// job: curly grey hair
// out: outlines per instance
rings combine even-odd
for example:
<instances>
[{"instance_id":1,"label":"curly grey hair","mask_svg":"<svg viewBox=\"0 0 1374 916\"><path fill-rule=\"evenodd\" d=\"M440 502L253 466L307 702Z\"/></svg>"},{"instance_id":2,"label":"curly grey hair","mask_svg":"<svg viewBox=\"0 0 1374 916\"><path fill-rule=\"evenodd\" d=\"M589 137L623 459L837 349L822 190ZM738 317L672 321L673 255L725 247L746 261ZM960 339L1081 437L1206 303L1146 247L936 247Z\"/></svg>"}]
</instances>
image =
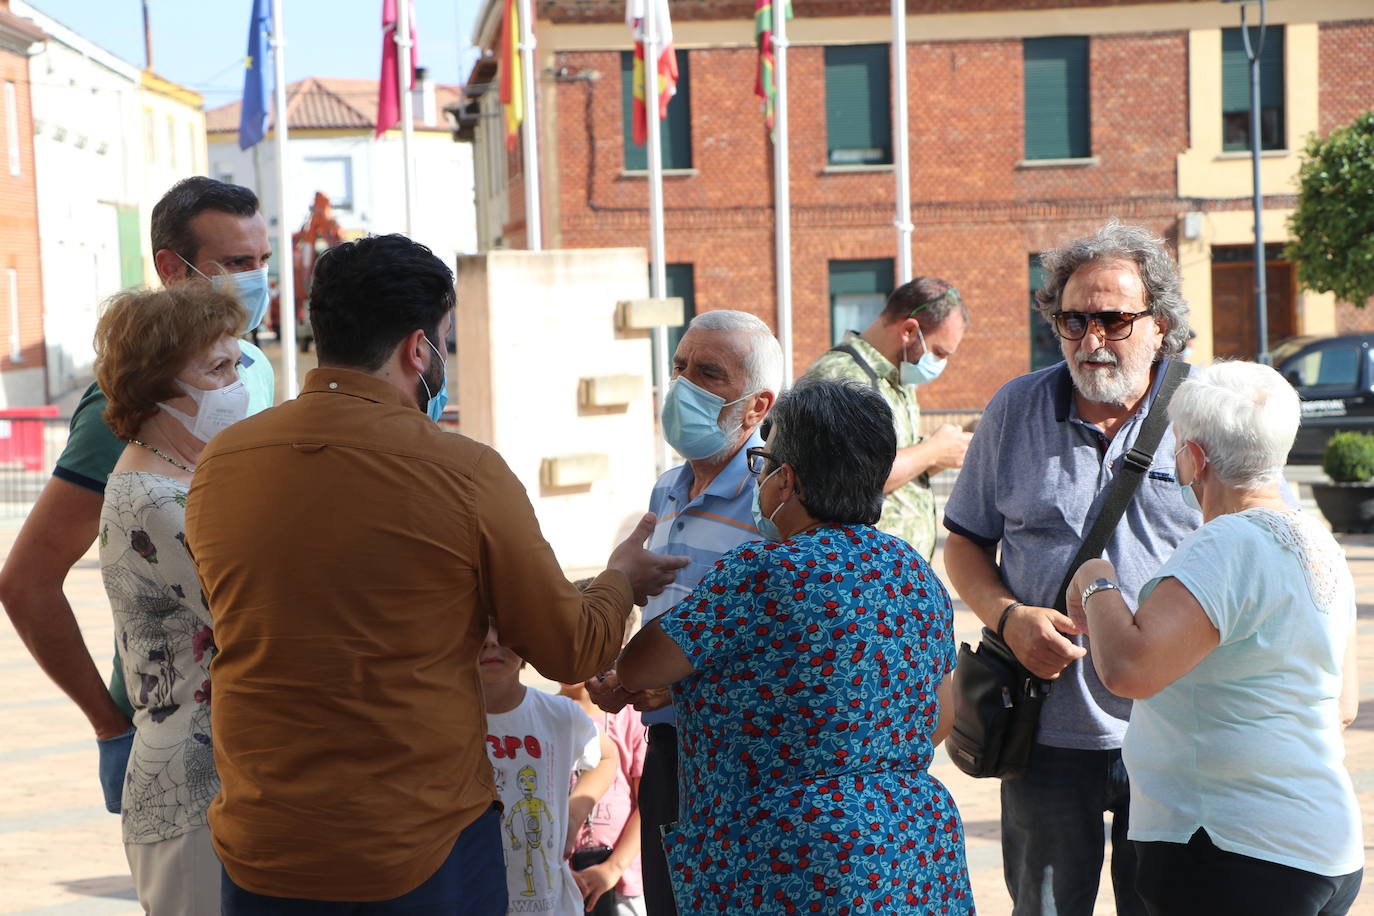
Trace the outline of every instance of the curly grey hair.
<instances>
[{"instance_id":1,"label":"curly grey hair","mask_svg":"<svg viewBox=\"0 0 1374 916\"><path fill-rule=\"evenodd\" d=\"M1129 260L1137 265L1145 290L1146 302L1156 318L1166 321L1168 325L1160 350L1165 355L1178 355L1186 347L1190 334L1188 319L1190 307L1181 294L1179 271L1163 240L1143 227L1124 225L1113 217L1092 235L1075 239L1059 248L1044 252L1040 256L1046 279L1035 295L1038 311L1048 321L1053 313L1061 308L1060 302L1064 287L1074 272L1087 263L1116 259Z\"/></svg>"}]
</instances>

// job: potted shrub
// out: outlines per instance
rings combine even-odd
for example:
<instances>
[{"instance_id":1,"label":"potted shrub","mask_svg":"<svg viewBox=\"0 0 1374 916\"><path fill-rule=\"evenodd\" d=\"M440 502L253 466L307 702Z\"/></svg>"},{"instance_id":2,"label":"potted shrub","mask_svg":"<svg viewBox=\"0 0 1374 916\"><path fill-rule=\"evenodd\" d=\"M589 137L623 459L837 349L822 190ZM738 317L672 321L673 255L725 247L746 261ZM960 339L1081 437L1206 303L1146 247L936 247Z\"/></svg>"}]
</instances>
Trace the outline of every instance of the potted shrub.
<instances>
[{"instance_id":1,"label":"potted shrub","mask_svg":"<svg viewBox=\"0 0 1374 916\"><path fill-rule=\"evenodd\" d=\"M1374 532L1374 463L1374 434L1346 431L1333 434L1323 453L1322 468L1333 482L1312 484L1314 499L1335 532L1364 533Z\"/></svg>"}]
</instances>

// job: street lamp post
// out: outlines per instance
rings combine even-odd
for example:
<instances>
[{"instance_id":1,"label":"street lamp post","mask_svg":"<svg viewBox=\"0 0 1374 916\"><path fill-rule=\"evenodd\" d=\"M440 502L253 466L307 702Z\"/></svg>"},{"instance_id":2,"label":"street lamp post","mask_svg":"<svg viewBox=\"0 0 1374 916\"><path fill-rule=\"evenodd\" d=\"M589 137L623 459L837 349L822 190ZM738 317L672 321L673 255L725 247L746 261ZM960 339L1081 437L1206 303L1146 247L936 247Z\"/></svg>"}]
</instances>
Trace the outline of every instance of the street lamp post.
<instances>
[{"instance_id":1,"label":"street lamp post","mask_svg":"<svg viewBox=\"0 0 1374 916\"><path fill-rule=\"evenodd\" d=\"M1250 92L1250 133L1253 191L1254 229L1254 279L1258 340L1257 362L1268 365L1271 361L1268 345L1267 310L1267 291L1264 242L1262 228L1262 199L1260 166L1261 148L1260 125L1260 57L1264 46L1266 23L1266 0L1222 0L1223 4L1240 2L1241 34L1249 68ZM1258 3L1260 18L1257 42L1252 43L1246 17L1246 7L1252 3Z\"/></svg>"}]
</instances>

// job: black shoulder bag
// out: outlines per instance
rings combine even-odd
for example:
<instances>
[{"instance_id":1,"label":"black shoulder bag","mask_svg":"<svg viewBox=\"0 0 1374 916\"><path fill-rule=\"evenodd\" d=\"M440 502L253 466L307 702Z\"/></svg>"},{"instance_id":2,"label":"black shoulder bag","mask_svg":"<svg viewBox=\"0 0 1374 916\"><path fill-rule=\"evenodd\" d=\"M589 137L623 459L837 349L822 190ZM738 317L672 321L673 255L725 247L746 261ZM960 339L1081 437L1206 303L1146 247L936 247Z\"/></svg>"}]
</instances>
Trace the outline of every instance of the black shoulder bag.
<instances>
[{"instance_id":1,"label":"black shoulder bag","mask_svg":"<svg viewBox=\"0 0 1374 916\"><path fill-rule=\"evenodd\" d=\"M954 725L945 742L951 760L961 771L976 778L993 777L1012 780L1023 776L1031 754L1041 709L1050 692L1052 682L1042 680L1025 668L1006 644L1000 631L1005 622L1006 613L997 631L984 626L979 647L972 650L967 642L961 644L952 686ZM1088 559L1099 556L1148 469L1167 423L1167 406L1177 386L1189 371L1188 363L1170 359L1159 390L1133 447L1123 456L1122 467L1108 497L1070 565L1056 595L1055 608L1064 613L1066 606L1066 593L1076 571Z\"/></svg>"}]
</instances>

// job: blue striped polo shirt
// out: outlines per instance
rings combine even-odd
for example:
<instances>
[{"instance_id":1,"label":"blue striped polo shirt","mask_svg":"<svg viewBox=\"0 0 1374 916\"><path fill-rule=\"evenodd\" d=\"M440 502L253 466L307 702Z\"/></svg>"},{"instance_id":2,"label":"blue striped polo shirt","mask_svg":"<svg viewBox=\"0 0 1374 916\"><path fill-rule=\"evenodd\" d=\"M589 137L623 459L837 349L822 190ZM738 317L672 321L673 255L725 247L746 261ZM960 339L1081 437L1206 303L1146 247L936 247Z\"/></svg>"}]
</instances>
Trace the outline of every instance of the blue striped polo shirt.
<instances>
[{"instance_id":1,"label":"blue striped polo shirt","mask_svg":"<svg viewBox=\"0 0 1374 916\"><path fill-rule=\"evenodd\" d=\"M643 618L646 624L666 612L689 594L724 553L744 542L761 539L751 515L754 481L747 467L746 450L764 444L756 429L727 465L694 500L689 495L694 478L690 463L677 466L664 473L657 481L652 492L649 509L658 517L647 549L656 553L689 557L690 562L679 571L673 583L645 604ZM675 722L675 710L670 706L641 715L645 725Z\"/></svg>"}]
</instances>

